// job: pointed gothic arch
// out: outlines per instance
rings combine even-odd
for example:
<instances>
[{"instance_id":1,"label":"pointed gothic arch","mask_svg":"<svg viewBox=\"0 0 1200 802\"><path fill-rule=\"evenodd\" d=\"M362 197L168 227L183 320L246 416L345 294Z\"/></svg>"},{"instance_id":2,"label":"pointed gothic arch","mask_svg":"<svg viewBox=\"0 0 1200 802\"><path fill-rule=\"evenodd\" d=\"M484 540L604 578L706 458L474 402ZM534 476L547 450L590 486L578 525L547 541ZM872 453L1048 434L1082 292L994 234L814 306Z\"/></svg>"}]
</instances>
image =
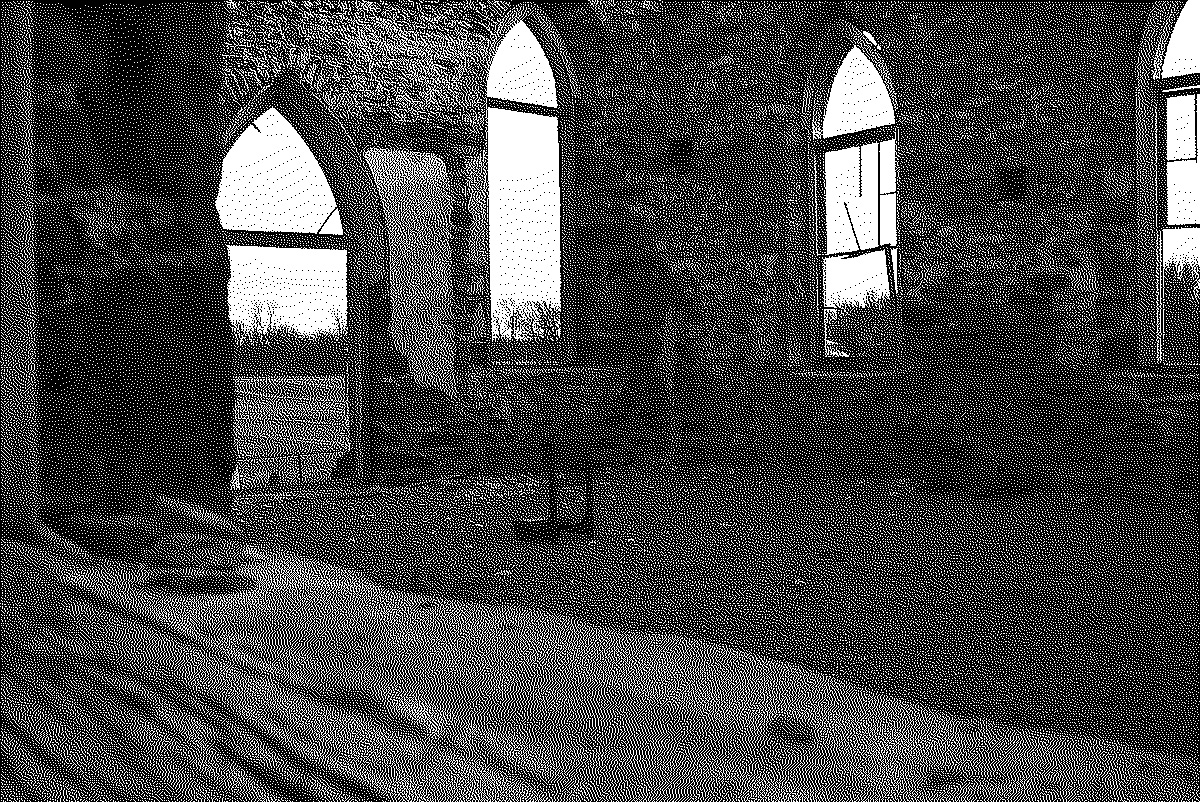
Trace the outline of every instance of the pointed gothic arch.
<instances>
[{"instance_id":1,"label":"pointed gothic arch","mask_svg":"<svg viewBox=\"0 0 1200 802\"><path fill-rule=\"evenodd\" d=\"M895 90L878 44L871 36L845 21L834 22L815 58L806 88L804 107L811 124L811 220L807 238L813 266L810 273L815 299L812 309L815 356L819 359L845 360L868 354L868 350L839 340L838 327L849 319L847 315L895 315L895 301L901 291L896 206L895 156L896 152ZM899 344L883 343L873 349L887 351Z\"/></svg>"},{"instance_id":2,"label":"pointed gothic arch","mask_svg":"<svg viewBox=\"0 0 1200 802\"><path fill-rule=\"evenodd\" d=\"M258 230L226 229L226 238L229 245L280 248L335 249L345 251L346 331L347 339L346 396L350 446L356 477L361 480L372 468L374 448L369 439L370 389L373 381L370 355L376 338L367 300L367 286L381 282L387 274L388 242L379 194L365 160L343 127L311 88L295 76L285 74L261 91L235 114L225 137L227 155L241 136L268 112L277 112L295 131L312 154L332 197L341 233L330 233L331 216L313 231L296 231L290 223L257 225Z\"/></svg>"},{"instance_id":3,"label":"pointed gothic arch","mask_svg":"<svg viewBox=\"0 0 1200 802\"><path fill-rule=\"evenodd\" d=\"M544 11L532 2L514 4L502 20L486 55L486 102L488 118L488 230L489 278L488 287L489 325L494 339L498 333L493 324L501 298L514 291L545 297L560 306L560 360L569 362L575 357L576 293L572 199L574 183L574 114L579 96L578 82L561 37Z\"/></svg>"}]
</instances>

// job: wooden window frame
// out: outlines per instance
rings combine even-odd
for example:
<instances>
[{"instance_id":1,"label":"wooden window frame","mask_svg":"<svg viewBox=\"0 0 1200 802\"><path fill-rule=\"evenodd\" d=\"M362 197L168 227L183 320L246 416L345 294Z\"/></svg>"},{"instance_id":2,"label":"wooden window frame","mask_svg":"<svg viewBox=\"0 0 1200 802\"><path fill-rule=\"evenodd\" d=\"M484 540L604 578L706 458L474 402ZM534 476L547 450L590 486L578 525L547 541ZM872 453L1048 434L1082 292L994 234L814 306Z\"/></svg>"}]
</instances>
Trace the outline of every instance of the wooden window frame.
<instances>
[{"instance_id":1,"label":"wooden window frame","mask_svg":"<svg viewBox=\"0 0 1200 802\"><path fill-rule=\"evenodd\" d=\"M532 1L513 4L497 28L497 32L485 56L482 72L485 82L484 107L555 117L559 142L560 294L560 365L573 364L581 357L580 341L583 328L580 324L578 298L581 279L575 267L580 261L577 256L576 233L580 221L575 202L576 173L575 158L575 113L580 97L579 86L563 40L544 9ZM555 83L556 103L554 107L490 97L486 90L486 81L499 48L517 23L524 23L537 41L551 68ZM490 365L492 349L491 315L490 238L489 233L487 294L479 301L488 311L488 339L486 346Z\"/></svg>"},{"instance_id":2,"label":"wooden window frame","mask_svg":"<svg viewBox=\"0 0 1200 802\"><path fill-rule=\"evenodd\" d=\"M879 362L852 356L831 356L826 353L825 262L829 257L861 255L881 251L886 253L889 287L894 297L900 298L903 287L899 262L901 235L898 216L895 243L844 253L827 254L827 225L825 155L830 152L891 141L896 142L899 155L898 125L894 123L825 138L821 134L834 79L846 59L856 47L869 59L881 77L893 111L897 108L894 87L877 45L849 22L837 22L826 36L826 46L819 51L810 74L805 102L812 123L810 148L811 224L809 228L809 249L813 262L812 276L815 303L810 306L812 321L811 357L819 365L853 370ZM890 194L899 195L897 185Z\"/></svg>"},{"instance_id":3,"label":"wooden window frame","mask_svg":"<svg viewBox=\"0 0 1200 802\"><path fill-rule=\"evenodd\" d=\"M1200 368L1196 363L1164 363L1163 358L1164 321L1163 231L1178 228L1194 228L1198 226L1172 226L1167 224L1166 97L1178 94L1191 94L1186 90L1200 85L1200 72L1163 78L1162 67L1174 27L1186 4L1185 0L1159 1L1151 7L1136 64L1137 82L1135 132L1135 187L1138 219L1136 248L1138 273L1135 296L1135 314L1138 345L1137 368L1153 372L1176 373L1196 373Z\"/></svg>"}]
</instances>

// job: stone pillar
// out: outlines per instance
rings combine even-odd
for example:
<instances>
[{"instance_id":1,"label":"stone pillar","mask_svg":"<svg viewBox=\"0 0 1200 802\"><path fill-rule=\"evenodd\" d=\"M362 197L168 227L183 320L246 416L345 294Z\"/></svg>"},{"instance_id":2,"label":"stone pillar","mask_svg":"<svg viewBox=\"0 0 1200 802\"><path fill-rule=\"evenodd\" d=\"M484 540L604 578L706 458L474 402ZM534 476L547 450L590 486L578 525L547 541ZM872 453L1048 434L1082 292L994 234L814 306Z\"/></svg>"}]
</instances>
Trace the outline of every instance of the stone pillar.
<instances>
[{"instance_id":1,"label":"stone pillar","mask_svg":"<svg viewBox=\"0 0 1200 802\"><path fill-rule=\"evenodd\" d=\"M220 99L228 8L216 2L144 6L114 4L64 8L37 5L33 27L39 31L36 83L56 90L39 105L40 130L62 129L71 133L54 141L38 141L42 170L38 219L40 413L44 435L41 455L45 513L52 519L73 513L109 515L142 511L150 499L161 496L189 501L226 516L231 512L230 484L236 461L233 434L232 336L228 319L228 255L215 203L220 180L226 122ZM136 552L139 544L88 544Z\"/></svg>"},{"instance_id":2,"label":"stone pillar","mask_svg":"<svg viewBox=\"0 0 1200 802\"><path fill-rule=\"evenodd\" d=\"M459 365L479 366L490 363L491 317L487 153L474 153L465 156L457 170L451 172L452 189L458 190L453 202L462 206L459 212L465 224L462 252L452 254L460 274L456 291L464 308L459 335Z\"/></svg>"},{"instance_id":3,"label":"stone pillar","mask_svg":"<svg viewBox=\"0 0 1200 802\"><path fill-rule=\"evenodd\" d=\"M29 2L10 3L0 18L0 119L2 123L3 172L5 177L0 195L0 235L2 262L0 337L5 349L0 362L0 390L4 412L0 420L0 431L4 534L11 537L29 537L40 525L38 510L36 399L36 291L33 214L34 202L34 175L31 139L32 123L31 82L32 60Z\"/></svg>"}]
</instances>

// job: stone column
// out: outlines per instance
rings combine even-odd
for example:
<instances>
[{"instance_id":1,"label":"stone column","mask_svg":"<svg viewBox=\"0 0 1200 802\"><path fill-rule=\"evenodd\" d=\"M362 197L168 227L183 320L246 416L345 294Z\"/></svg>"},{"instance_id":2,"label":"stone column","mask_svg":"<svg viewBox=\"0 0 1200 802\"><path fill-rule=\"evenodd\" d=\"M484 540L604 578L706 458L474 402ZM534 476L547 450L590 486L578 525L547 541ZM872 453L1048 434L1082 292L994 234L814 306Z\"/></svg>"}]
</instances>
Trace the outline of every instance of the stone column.
<instances>
[{"instance_id":1,"label":"stone column","mask_svg":"<svg viewBox=\"0 0 1200 802\"><path fill-rule=\"evenodd\" d=\"M0 19L0 118L2 122L3 188L0 192L0 234L2 261L0 340L5 344L0 363L0 389L4 412L0 419L3 507L3 531L9 537L27 537L39 527L38 510L36 400L36 291L33 214L34 200L34 175L31 139L31 85L32 57L29 2L9 3Z\"/></svg>"},{"instance_id":2,"label":"stone column","mask_svg":"<svg viewBox=\"0 0 1200 802\"><path fill-rule=\"evenodd\" d=\"M39 380L45 515L52 521L74 513L103 516L141 513L154 498L182 499L227 517L231 511L230 483L234 469L232 339L228 318L229 261L215 203L220 181L226 123L220 101L228 10L224 2L147 5L36 6L34 25L39 32L35 82L56 88L38 108L43 130L63 129L68 135L37 142L43 167L38 219L39 326ZM135 553L146 544L89 544Z\"/></svg>"}]
</instances>

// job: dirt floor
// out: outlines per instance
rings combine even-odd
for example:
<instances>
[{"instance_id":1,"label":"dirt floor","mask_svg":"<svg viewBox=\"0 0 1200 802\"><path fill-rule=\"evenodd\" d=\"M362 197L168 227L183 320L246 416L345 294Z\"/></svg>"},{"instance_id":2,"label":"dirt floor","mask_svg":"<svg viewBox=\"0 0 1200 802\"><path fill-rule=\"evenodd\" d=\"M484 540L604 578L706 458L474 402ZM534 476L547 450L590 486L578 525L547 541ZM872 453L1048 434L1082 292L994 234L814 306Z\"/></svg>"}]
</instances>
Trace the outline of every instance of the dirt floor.
<instances>
[{"instance_id":1,"label":"dirt floor","mask_svg":"<svg viewBox=\"0 0 1200 802\"><path fill-rule=\"evenodd\" d=\"M1067 493L985 498L919 492L901 479L850 479L806 475L770 460L747 464L680 467L659 461L608 470L600 476L595 536L532 544L512 539L511 521L543 512L539 483L531 477L443 479L401 488L288 495L243 494L237 514L258 546L292 550L361 571L383 585L448 598L533 607L619 628L667 632L728 645L827 673L874 690L946 711L1021 726L1087 733L1157 750L1195 755L1199 741L1197 526L1195 505L1169 500L1094 499ZM565 514L576 514L579 504L567 500Z\"/></svg>"}]
</instances>

